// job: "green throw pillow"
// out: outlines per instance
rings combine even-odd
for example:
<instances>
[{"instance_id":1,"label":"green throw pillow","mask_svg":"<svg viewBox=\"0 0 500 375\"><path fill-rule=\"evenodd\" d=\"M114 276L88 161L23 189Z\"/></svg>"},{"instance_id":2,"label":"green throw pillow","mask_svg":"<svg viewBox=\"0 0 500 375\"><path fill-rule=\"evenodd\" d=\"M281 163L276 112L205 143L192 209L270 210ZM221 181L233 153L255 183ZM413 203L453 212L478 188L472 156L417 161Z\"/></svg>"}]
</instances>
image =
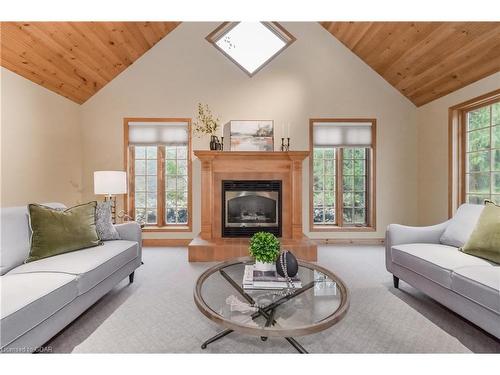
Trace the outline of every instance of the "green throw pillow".
<instances>
[{"instance_id":1,"label":"green throw pillow","mask_svg":"<svg viewBox=\"0 0 500 375\"><path fill-rule=\"evenodd\" d=\"M500 263L500 207L491 202L485 201L485 207L480 216L475 228L466 244L460 250L468 254L489 260L496 263Z\"/></svg>"},{"instance_id":2,"label":"green throw pillow","mask_svg":"<svg viewBox=\"0 0 500 375\"><path fill-rule=\"evenodd\" d=\"M31 247L29 256L25 263L85 248L96 246L100 244L96 229L95 218L96 204L98 203L94 201L88 203L72 207L63 211L36 204L29 204L30 225L32 230Z\"/></svg>"}]
</instances>

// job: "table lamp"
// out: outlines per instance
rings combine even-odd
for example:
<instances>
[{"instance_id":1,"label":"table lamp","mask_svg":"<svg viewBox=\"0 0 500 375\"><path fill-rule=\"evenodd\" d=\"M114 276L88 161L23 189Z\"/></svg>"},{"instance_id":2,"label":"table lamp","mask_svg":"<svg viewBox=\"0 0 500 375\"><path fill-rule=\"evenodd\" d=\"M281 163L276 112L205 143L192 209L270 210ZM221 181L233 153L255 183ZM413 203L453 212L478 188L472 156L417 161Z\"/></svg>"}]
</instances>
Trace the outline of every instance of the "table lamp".
<instances>
[{"instance_id":1,"label":"table lamp","mask_svg":"<svg viewBox=\"0 0 500 375\"><path fill-rule=\"evenodd\" d=\"M105 195L105 201L111 200L111 209L113 224L116 220L116 194L127 194L127 176L126 172L122 171L94 171L94 194L99 195Z\"/></svg>"}]
</instances>

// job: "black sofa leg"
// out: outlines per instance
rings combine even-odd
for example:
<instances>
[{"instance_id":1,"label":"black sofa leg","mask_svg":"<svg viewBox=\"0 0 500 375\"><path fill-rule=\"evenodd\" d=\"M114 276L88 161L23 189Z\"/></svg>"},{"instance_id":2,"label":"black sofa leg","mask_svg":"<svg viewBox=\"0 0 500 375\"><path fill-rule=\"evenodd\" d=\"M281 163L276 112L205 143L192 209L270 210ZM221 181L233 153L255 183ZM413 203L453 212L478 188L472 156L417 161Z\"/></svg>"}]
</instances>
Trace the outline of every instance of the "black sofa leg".
<instances>
[{"instance_id":1,"label":"black sofa leg","mask_svg":"<svg viewBox=\"0 0 500 375\"><path fill-rule=\"evenodd\" d=\"M394 288L399 288L399 278L393 275L393 282ZM133 274L131 275L132 277L133 280Z\"/></svg>"},{"instance_id":2,"label":"black sofa leg","mask_svg":"<svg viewBox=\"0 0 500 375\"><path fill-rule=\"evenodd\" d=\"M133 283L134 281L134 273L136 272L132 272L129 276L129 283Z\"/></svg>"}]
</instances>

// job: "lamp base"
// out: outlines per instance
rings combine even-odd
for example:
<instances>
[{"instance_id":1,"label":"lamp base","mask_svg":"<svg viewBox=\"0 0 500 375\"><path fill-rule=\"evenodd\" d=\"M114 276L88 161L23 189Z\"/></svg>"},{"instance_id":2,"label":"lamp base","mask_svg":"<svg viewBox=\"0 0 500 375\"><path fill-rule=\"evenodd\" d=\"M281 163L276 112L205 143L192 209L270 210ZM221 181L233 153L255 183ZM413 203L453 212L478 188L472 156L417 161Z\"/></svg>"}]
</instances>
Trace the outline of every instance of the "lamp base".
<instances>
[{"instance_id":1,"label":"lamp base","mask_svg":"<svg viewBox=\"0 0 500 375\"><path fill-rule=\"evenodd\" d=\"M115 224L116 224L116 196L108 195L109 196L105 196L104 201L111 201L111 211L112 223Z\"/></svg>"}]
</instances>

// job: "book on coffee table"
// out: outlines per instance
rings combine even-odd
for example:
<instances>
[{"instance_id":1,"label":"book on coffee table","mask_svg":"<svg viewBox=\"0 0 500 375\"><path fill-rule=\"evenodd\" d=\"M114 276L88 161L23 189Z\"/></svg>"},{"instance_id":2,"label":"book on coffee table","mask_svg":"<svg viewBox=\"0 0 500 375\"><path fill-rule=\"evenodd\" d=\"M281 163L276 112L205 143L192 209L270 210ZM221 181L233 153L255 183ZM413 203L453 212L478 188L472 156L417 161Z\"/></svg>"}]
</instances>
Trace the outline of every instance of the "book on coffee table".
<instances>
[{"instance_id":1,"label":"book on coffee table","mask_svg":"<svg viewBox=\"0 0 500 375\"><path fill-rule=\"evenodd\" d=\"M243 289L281 289L286 288L291 286L284 277L282 277L278 274L276 270L266 271L255 270L254 265L246 265L243 278ZM294 288L301 288L302 284L299 278L295 276L296 277L291 278Z\"/></svg>"}]
</instances>

